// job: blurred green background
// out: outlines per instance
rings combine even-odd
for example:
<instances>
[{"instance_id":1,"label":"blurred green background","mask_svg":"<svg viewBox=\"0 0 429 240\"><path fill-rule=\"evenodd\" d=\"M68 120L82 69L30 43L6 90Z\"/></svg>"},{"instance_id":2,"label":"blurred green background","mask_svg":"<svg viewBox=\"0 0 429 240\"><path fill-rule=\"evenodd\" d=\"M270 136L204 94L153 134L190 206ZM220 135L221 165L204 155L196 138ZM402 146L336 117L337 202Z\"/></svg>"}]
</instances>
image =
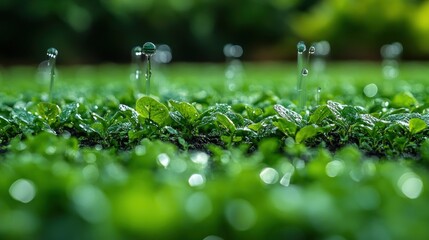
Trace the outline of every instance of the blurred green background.
<instances>
[{"instance_id":1,"label":"blurred green background","mask_svg":"<svg viewBox=\"0 0 429 240\"><path fill-rule=\"evenodd\" d=\"M80 0L1 0L0 8L0 65L33 63L44 58L47 47L56 47L60 53L59 61L66 64L81 63L126 62L130 61L130 49L147 41L167 44L172 47L174 61L224 61L222 49L225 44L230 42L242 45L245 51L243 58L247 60L285 60L294 58L296 42L302 40L309 42L328 40L331 45L331 59L380 59L380 47L384 44L398 41L404 45L403 59L427 59L429 51L429 1L425 0L235 0L98 0L91 1Z\"/></svg>"}]
</instances>

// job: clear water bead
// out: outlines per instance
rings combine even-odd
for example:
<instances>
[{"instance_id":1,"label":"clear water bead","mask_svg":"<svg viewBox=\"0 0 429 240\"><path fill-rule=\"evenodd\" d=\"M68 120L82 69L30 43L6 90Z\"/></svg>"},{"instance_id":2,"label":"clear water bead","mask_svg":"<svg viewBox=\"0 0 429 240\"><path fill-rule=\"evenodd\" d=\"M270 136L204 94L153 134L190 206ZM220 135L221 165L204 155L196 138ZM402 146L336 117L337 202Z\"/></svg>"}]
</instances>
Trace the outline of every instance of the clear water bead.
<instances>
[{"instance_id":1,"label":"clear water bead","mask_svg":"<svg viewBox=\"0 0 429 240\"><path fill-rule=\"evenodd\" d=\"M132 51L133 56L137 56L137 57L142 55L142 48L139 46L137 46L133 48Z\"/></svg>"},{"instance_id":2,"label":"clear water bead","mask_svg":"<svg viewBox=\"0 0 429 240\"><path fill-rule=\"evenodd\" d=\"M302 76L307 76L309 72L308 69L305 68L301 70L303 71L301 72Z\"/></svg>"},{"instance_id":3,"label":"clear water bead","mask_svg":"<svg viewBox=\"0 0 429 240\"><path fill-rule=\"evenodd\" d=\"M312 45L309 49L309 54L315 54L316 48Z\"/></svg>"},{"instance_id":4,"label":"clear water bead","mask_svg":"<svg viewBox=\"0 0 429 240\"><path fill-rule=\"evenodd\" d=\"M151 56L155 54L156 52L156 47L154 43L150 42L146 42L143 46L143 53L147 56Z\"/></svg>"},{"instance_id":5,"label":"clear water bead","mask_svg":"<svg viewBox=\"0 0 429 240\"><path fill-rule=\"evenodd\" d=\"M56 58L58 54L58 50L54 48L49 48L47 51L47 56L50 58Z\"/></svg>"},{"instance_id":6,"label":"clear water bead","mask_svg":"<svg viewBox=\"0 0 429 240\"><path fill-rule=\"evenodd\" d=\"M303 41L299 41L301 42L298 42L297 47L298 53L302 54L302 53L306 51L306 46L304 42Z\"/></svg>"}]
</instances>

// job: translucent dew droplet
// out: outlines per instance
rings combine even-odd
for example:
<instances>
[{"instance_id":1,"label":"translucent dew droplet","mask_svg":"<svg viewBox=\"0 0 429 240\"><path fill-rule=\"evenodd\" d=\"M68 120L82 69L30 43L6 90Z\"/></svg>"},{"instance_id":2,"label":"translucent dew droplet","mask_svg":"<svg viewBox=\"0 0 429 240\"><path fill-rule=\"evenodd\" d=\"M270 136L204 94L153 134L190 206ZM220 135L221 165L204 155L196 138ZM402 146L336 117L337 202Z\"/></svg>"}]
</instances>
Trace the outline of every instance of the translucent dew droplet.
<instances>
[{"instance_id":1,"label":"translucent dew droplet","mask_svg":"<svg viewBox=\"0 0 429 240\"><path fill-rule=\"evenodd\" d=\"M54 58L54 59L56 58L58 54L58 50L54 48L49 48L47 51L47 56L50 58Z\"/></svg>"},{"instance_id":2,"label":"translucent dew droplet","mask_svg":"<svg viewBox=\"0 0 429 240\"><path fill-rule=\"evenodd\" d=\"M36 194L36 189L35 185L32 181L25 179L18 179L10 186L9 191L10 194L12 198L20 202L24 203L28 203L33 200Z\"/></svg>"},{"instance_id":3,"label":"translucent dew droplet","mask_svg":"<svg viewBox=\"0 0 429 240\"><path fill-rule=\"evenodd\" d=\"M137 46L133 48L132 51L132 55L136 57L138 57L142 55L142 48L139 46Z\"/></svg>"},{"instance_id":4,"label":"translucent dew droplet","mask_svg":"<svg viewBox=\"0 0 429 240\"><path fill-rule=\"evenodd\" d=\"M302 76L307 76L309 72L308 69L305 68L301 70L303 71L301 72Z\"/></svg>"},{"instance_id":5,"label":"translucent dew droplet","mask_svg":"<svg viewBox=\"0 0 429 240\"><path fill-rule=\"evenodd\" d=\"M364 94L368 97L372 98L373 97L377 94L378 90L378 88L376 84L372 83L371 83L367 85L366 85L363 90Z\"/></svg>"},{"instance_id":6,"label":"translucent dew droplet","mask_svg":"<svg viewBox=\"0 0 429 240\"><path fill-rule=\"evenodd\" d=\"M143 46L143 53L147 56L151 56L155 54L156 52L156 47L154 43L150 42L146 42Z\"/></svg>"},{"instance_id":7,"label":"translucent dew droplet","mask_svg":"<svg viewBox=\"0 0 429 240\"><path fill-rule=\"evenodd\" d=\"M315 54L316 48L312 45L309 49L309 54Z\"/></svg>"},{"instance_id":8,"label":"translucent dew droplet","mask_svg":"<svg viewBox=\"0 0 429 240\"><path fill-rule=\"evenodd\" d=\"M262 170L259 175L262 181L267 184L273 184L277 182L279 177L279 175L277 171L275 169L267 167Z\"/></svg>"},{"instance_id":9,"label":"translucent dew droplet","mask_svg":"<svg viewBox=\"0 0 429 240\"><path fill-rule=\"evenodd\" d=\"M297 47L298 53L301 54L304 52L305 52L306 48L306 46L304 42L303 41L299 41L301 42L298 42Z\"/></svg>"}]
</instances>

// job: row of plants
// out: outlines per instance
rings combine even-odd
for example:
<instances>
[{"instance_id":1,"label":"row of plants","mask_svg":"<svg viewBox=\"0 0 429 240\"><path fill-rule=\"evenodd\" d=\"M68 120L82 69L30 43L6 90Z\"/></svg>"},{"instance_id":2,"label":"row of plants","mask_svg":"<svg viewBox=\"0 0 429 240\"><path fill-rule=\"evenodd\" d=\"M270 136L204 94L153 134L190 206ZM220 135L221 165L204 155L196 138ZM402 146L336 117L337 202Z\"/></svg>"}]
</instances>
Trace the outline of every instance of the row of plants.
<instances>
[{"instance_id":1,"label":"row of plants","mask_svg":"<svg viewBox=\"0 0 429 240\"><path fill-rule=\"evenodd\" d=\"M20 102L11 106L2 104L0 120L3 150L7 149L7 144L16 137L20 138L45 131L60 135L67 134L78 138L81 146L91 146L100 145L106 148L112 147L124 150L131 149L140 142L142 138L160 139L174 143L183 149L191 149L206 150L206 144L214 144L226 147L247 144L252 150L264 139L275 138L283 144L287 140L313 147L320 146L335 150L343 146L352 144L371 155L394 158L400 156L405 156L417 159L426 158L429 153L426 149L429 142L426 137L428 133L429 115L426 108L388 108L389 102L381 101L372 105L370 111L362 107L349 105L331 101L300 113L275 102L257 102L253 105L239 103L230 105L226 104L216 104L208 107L198 103L191 104L187 102L170 100L164 104L152 97L144 96L137 100L134 107L123 104L99 107L89 104L74 102L58 105L46 102ZM413 105L415 100L409 92L396 95L394 102Z\"/></svg>"}]
</instances>

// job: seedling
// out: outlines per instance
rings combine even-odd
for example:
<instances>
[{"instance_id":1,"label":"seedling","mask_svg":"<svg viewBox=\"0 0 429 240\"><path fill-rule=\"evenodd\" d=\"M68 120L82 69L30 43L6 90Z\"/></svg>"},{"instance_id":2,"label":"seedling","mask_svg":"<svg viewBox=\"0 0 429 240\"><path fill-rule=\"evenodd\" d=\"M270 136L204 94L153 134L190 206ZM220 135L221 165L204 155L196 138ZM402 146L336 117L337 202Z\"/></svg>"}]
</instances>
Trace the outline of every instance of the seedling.
<instances>
[{"instance_id":1,"label":"seedling","mask_svg":"<svg viewBox=\"0 0 429 240\"><path fill-rule=\"evenodd\" d=\"M137 92L140 92L141 88L141 82L142 66L142 62L141 58L142 52L142 48L139 46L137 46L133 48L131 52L132 62L134 70L132 76L133 80L135 80L136 84Z\"/></svg>"},{"instance_id":2,"label":"seedling","mask_svg":"<svg viewBox=\"0 0 429 240\"><path fill-rule=\"evenodd\" d=\"M151 69L151 58L156 52L156 45L151 42L146 42L143 46L143 53L147 57L147 61L146 80L146 95L150 95L150 87Z\"/></svg>"},{"instance_id":3,"label":"seedling","mask_svg":"<svg viewBox=\"0 0 429 240\"><path fill-rule=\"evenodd\" d=\"M52 96L53 86L55 78L55 70L56 58L58 54L58 50L54 48L49 48L47 51L48 61L48 65L50 73L50 80L49 97L49 101L53 100L52 99Z\"/></svg>"},{"instance_id":4,"label":"seedling","mask_svg":"<svg viewBox=\"0 0 429 240\"><path fill-rule=\"evenodd\" d=\"M312 46L308 49L307 60L304 64L304 54L306 50L306 46L304 42L300 41L297 45L297 53L298 69L297 84L298 106L298 110L302 110L305 104L306 100L305 81L305 77L307 77L309 73L308 69L310 60L310 56L314 54L316 50L314 46Z\"/></svg>"}]
</instances>

